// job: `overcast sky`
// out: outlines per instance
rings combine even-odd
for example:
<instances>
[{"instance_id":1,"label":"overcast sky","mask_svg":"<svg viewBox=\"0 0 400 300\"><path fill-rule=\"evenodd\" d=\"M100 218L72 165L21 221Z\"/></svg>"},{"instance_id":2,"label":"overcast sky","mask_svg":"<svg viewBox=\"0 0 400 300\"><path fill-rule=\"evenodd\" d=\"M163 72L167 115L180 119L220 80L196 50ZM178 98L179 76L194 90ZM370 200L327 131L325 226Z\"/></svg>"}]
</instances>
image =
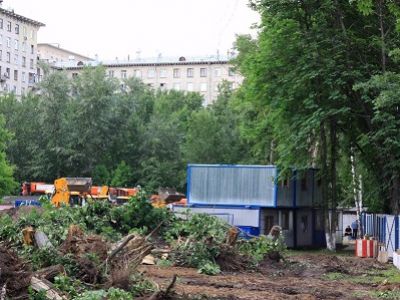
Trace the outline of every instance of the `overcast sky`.
<instances>
[{"instance_id":1,"label":"overcast sky","mask_svg":"<svg viewBox=\"0 0 400 300\"><path fill-rule=\"evenodd\" d=\"M111 1L99 0L5 0L2 8L13 8L16 13L28 17L46 24L46 27L41 28L38 35L38 41L48 43L59 43L61 47L86 55L91 56L98 54L100 59L126 58L129 54L132 58L136 56L136 52L140 51L142 57L156 56L159 52L164 56L178 56L213 55L219 49L221 54L225 54L235 40L235 34L256 33L249 27L260 20L258 14L247 7L248 0L115 0Z\"/></svg>"}]
</instances>

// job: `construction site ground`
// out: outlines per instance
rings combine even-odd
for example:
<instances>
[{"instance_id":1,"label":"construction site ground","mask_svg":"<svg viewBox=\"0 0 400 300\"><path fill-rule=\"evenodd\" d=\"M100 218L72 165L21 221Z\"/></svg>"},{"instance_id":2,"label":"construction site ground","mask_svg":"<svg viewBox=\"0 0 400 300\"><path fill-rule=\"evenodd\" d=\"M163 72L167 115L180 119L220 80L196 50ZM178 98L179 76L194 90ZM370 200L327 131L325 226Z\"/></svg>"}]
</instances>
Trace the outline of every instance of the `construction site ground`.
<instances>
[{"instance_id":1,"label":"construction site ground","mask_svg":"<svg viewBox=\"0 0 400 300\"><path fill-rule=\"evenodd\" d=\"M263 299L368 299L400 299L400 272L391 263L381 264L374 259L355 258L352 251L333 253L329 253L325 251L289 251L284 262L263 261L261 269L250 272L231 273L225 272L216 276L210 276L199 274L195 269L176 267L141 266L141 271L162 287L168 285L175 273L178 277L175 289L178 299L244 299L248 300Z\"/></svg>"}]
</instances>

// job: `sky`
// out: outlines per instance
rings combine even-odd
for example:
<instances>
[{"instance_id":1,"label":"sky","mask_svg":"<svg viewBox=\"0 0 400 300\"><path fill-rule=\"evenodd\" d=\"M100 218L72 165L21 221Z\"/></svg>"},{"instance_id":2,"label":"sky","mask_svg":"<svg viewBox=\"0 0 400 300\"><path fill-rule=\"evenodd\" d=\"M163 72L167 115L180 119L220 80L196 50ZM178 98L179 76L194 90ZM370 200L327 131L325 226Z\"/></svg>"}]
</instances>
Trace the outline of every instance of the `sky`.
<instances>
[{"instance_id":1,"label":"sky","mask_svg":"<svg viewBox=\"0 0 400 300\"><path fill-rule=\"evenodd\" d=\"M38 43L57 43L63 48L85 55L93 57L97 54L100 60L132 57L154 57L160 54L164 56L192 56L215 55L219 49L220 54L226 54L232 47L236 34L256 34L256 30L250 29L252 25L259 22L259 15L247 7L248 0L115 0L111 1L99 0L4 0L2 8L13 8L16 13L46 24L38 32Z\"/></svg>"}]
</instances>

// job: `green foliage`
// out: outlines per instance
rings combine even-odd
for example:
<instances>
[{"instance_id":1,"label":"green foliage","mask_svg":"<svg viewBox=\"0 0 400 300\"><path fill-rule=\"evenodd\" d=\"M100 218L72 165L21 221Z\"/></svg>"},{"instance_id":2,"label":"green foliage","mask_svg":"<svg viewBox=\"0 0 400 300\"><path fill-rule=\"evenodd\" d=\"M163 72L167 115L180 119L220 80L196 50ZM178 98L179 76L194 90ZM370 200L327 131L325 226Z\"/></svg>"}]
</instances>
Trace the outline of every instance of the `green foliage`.
<instances>
[{"instance_id":1,"label":"green foliage","mask_svg":"<svg viewBox=\"0 0 400 300\"><path fill-rule=\"evenodd\" d=\"M2 115L0 113L0 197L14 192L18 186L13 177L14 169L7 160L6 153L6 147L7 143L11 138L10 134L5 128L5 121Z\"/></svg>"},{"instance_id":2,"label":"green foliage","mask_svg":"<svg viewBox=\"0 0 400 300\"><path fill-rule=\"evenodd\" d=\"M217 264L209 262L205 262L204 264L199 267L198 272L202 274L211 275L216 275L220 273L221 272L220 268Z\"/></svg>"},{"instance_id":3,"label":"green foliage","mask_svg":"<svg viewBox=\"0 0 400 300\"><path fill-rule=\"evenodd\" d=\"M186 265L192 267L199 268L209 262L213 262L220 252L220 246L225 239L226 233L229 225L216 217L205 214L195 214L191 215L187 214L188 220L177 220L170 225L165 233L166 240L170 242L174 250L172 256L173 261L179 265ZM186 241L178 241L182 238L186 238Z\"/></svg>"},{"instance_id":4,"label":"green foliage","mask_svg":"<svg viewBox=\"0 0 400 300\"><path fill-rule=\"evenodd\" d=\"M132 171L130 167L124 162L126 161L122 161L117 167L115 170L110 184L115 187L126 187L130 184L132 184L133 183L129 182L132 177Z\"/></svg>"},{"instance_id":5,"label":"green foliage","mask_svg":"<svg viewBox=\"0 0 400 300\"><path fill-rule=\"evenodd\" d=\"M54 286L59 290L67 294L72 298L77 297L79 293L78 291L83 289L81 282L78 280L73 279L70 277L62 275L54 277Z\"/></svg>"},{"instance_id":6,"label":"green foliage","mask_svg":"<svg viewBox=\"0 0 400 300\"><path fill-rule=\"evenodd\" d=\"M262 236L248 240L243 240L239 242L239 252L246 256L251 257L256 264L264 259L267 254L274 253L278 253L282 256L285 251L286 247L283 236L281 236L275 240L267 236L263 235Z\"/></svg>"},{"instance_id":7,"label":"green foliage","mask_svg":"<svg viewBox=\"0 0 400 300\"><path fill-rule=\"evenodd\" d=\"M149 201L145 191L140 190L135 196L131 198L127 204L113 208L110 212L110 217L112 221L112 226L122 233L125 234L136 228L141 228L145 230L145 232L154 229L159 223L167 221L170 217L170 213L166 209L160 208L154 208Z\"/></svg>"},{"instance_id":8,"label":"green foliage","mask_svg":"<svg viewBox=\"0 0 400 300\"><path fill-rule=\"evenodd\" d=\"M161 259L157 260L157 266L164 267L168 268L169 267L173 266L173 262L171 260L165 259Z\"/></svg>"},{"instance_id":9,"label":"green foliage","mask_svg":"<svg viewBox=\"0 0 400 300\"><path fill-rule=\"evenodd\" d=\"M134 274L132 278L134 283L130 289L130 291L133 297L137 297L152 293L156 290L157 287L155 286L153 282L147 279L141 274Z\"/></svg>"},{"instance_id":10,"label":"green foliage","mask_svg":"<svg viewBox=\"0 0 400 300\"><path fill-rule=\"evenodd\" d=\"M36 291L31 287L30 286L28 291L29 293L29 300L47 300L46 291L47 290Z\"/></svg>"}]
</instances>

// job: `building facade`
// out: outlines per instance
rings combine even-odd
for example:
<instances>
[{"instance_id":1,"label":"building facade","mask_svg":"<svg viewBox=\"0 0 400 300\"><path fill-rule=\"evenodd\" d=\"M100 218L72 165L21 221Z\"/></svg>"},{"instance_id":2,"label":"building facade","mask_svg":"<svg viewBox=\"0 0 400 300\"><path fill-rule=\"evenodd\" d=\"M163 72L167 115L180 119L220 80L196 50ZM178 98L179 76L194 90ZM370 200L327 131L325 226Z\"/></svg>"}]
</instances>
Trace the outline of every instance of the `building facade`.
<instances>
[{"instance_id":1,"label":"building facade","mask_svg":"<svg viewBox=\"0 0 400 300\"><path fill-rule=\"evenodd\" d=\"M322 213L319 208L322 200L321 186L315 169L310 169L301 174L294 170L290 179L284 180L279 180L278 169L275 165L208 165L190 164L187 171L187 206L174 206L173 211L180 214L189 208L191 213L204 213L216 216L252 235L268 234L274 225L281 226L287 247L323 246L325 242Z\"/></svg>"},{"instance_id":2,"label":"building facade","mask_svg":"<svg viewBox=\"0 0 400 300\"><path fill-rule=\"evenodd\" d=\"M61 48L59 44L39 43L37 46L38 52L38 56L39 60L43 61L49 64L53 64L66 62L71 61L90 61L94 59L74 52Z\"/></svg>"},{"instance_id":3,"label":"building facade","mask_svg":"<svg viewBox=\"0 0 400 300\"><path fill-rule=\"evenodd\" d=\"M37 34L40 27L45 25L44 24L17 14L12 11L0 8L0 91L3 93L12 92L19 96L23 95L29 90L33 88L38 81L39 73L37 62Z\"/></svg>"},{"instance_id":4,"label":"building facade","mask_svg":"<svg viewBox=\"0 0 400 300\"><path fill-rule=\"evenodd\" d=\"M79 60L55 63L54 66L67 72L70 78L77 76L84 67L102 65L106 68L107 75L120 80L122 89L124 86L124 80L131 77L136 77L152 88L164 90L171 89L192 92L197 92L204 96L204 105L208 105L215 101L218 95L218 87L223 81L227 81L233 89L237 88L241 83L243 79L241 75L235 72L227 57L223 58L218 56L208 56L210 57L190 58L183 57L169 58L159 57L155 58L120 61L119 60L98 62L100 61L87 61Z\"/></svg>"}]
</instances>

